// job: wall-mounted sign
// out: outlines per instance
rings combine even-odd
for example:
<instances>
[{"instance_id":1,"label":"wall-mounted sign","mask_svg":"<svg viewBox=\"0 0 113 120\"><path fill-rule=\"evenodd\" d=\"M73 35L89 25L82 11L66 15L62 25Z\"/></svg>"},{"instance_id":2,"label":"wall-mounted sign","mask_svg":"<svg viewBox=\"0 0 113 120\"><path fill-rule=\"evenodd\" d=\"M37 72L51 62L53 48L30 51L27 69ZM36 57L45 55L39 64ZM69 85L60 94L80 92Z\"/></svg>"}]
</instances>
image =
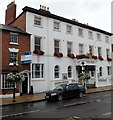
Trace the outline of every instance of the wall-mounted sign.
<instances>
[{"instance_id":1,"label":"wall-mounted sign","mask_svg":"<svg viewBox=\"0 0 113 120\"><path fill-rule=\"evenodd\" d=\"M21 63L31 63L32 61L31 56L31 52L23 52L25 53L21 53Z\"/></svg>"},{"instance_id":2,"label":"wall-mounted sign","mask_svg":"<svg viewBox=\"0 0 113 120\"><path fill-rule=\"evenodd\" d=\"M62 73L62 78L63 80L67 80L67 73Z\"/></svg>"}]
</instances>

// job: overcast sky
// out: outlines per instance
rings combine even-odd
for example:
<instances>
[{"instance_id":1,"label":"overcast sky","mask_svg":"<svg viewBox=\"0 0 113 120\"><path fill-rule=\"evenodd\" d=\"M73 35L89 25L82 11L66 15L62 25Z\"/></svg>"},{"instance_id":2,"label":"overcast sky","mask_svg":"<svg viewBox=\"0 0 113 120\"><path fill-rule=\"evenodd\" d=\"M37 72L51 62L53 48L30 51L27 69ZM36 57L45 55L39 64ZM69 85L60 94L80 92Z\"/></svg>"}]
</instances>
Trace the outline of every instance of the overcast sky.
<instances>
[{"instance_id":1,"label":"overcast sky","mask_svg":"<svg viewBox=\"0 0 113 120\"><path fill-rule=\"evenodd\" d=\"M113 0L15 0L15 2L17 5L17 16L22 12L22 8L26 6L32 7L38 9L39 9L40 5L43 5L49 7L51 13L61 16L66 18L71 19L73 18L78 20L79 22L83 23L87 23L91 26L102 29L106 31L111 32L111 3ZM8 4L14 0L0 0L0 12L2 13L0 17L0 23L4 24L5 22L5 11L7 7L7 3Z\"/></svg>"}]
</instances>

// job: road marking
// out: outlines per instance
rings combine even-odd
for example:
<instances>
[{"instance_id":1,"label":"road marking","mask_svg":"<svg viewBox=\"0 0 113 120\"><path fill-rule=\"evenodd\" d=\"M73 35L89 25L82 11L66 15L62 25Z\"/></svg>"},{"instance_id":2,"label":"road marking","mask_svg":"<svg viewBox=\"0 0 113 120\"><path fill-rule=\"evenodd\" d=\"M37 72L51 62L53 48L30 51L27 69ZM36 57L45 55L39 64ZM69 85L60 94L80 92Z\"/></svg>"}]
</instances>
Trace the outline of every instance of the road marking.
<instances>
[{"instance_id":1,"label":"road marking","mask_svg":"<svg viewBox=\"0 0 113 120\"><path fill-rule=\"evenodd\" d=\"M29 111L20 113L7 115L1 116L0 117L4 118L5 117L9 117L21 115L31 113L41 111L39 110L35 110L33 111Z\"/></svg>"},{"instance_id":2,"label":"road marking","mask_svg":"<svg viewBox=\"0 0 113 120\"><path fill-rule=\"evenodd\" d=\"M67 107L77 105L86 104L88 102L78 102L80 103L75 103L64 105L64 107Z\"/></svg>"},{"instance_id":3,"label":"road marking","mask_svg":"<svg viewBox=\"0 0 113 120\"><path fill-rule=\"evenodd\" d=\"M74 117L70 117L63 120L81 120L81 118L76 116L72 116Z\"/></svg>"}]
</instances>

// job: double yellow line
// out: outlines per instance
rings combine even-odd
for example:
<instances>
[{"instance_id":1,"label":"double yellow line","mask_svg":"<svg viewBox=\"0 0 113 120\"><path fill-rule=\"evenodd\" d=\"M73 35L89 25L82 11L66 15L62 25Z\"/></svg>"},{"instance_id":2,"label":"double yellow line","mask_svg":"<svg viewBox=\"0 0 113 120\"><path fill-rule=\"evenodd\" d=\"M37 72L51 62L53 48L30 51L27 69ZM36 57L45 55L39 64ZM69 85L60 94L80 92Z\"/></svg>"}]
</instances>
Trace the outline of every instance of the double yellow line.
<instances>
[{"instance_id":1,"label":"double yellow line","mask_svg":"<svg viewBox=\"0 0 113 120\"><path fill-rule=\"evenodd\" d=\"M72 116L74 117L70 117L63 120L81 120L81 118L76 116Z\"/></svg>"}]
</instances>

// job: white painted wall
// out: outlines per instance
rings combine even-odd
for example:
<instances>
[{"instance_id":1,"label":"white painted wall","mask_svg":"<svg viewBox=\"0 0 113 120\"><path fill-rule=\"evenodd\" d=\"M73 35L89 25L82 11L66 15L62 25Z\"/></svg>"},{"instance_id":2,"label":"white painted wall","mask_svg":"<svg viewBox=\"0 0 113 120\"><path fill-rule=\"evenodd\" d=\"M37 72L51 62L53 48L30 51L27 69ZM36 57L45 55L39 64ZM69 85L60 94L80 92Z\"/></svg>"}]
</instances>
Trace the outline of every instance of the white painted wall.
<instances>
[{"instance_id":1,"label":"white painted wall","mask_svg":"<svg viewBox=\"0 0 113 120\"><path fill-rule=\"evenodd\" d=\"M83 28L84 32L84 37L82 37L78 36L78 28L80 27L72 25L73 29L73 30L72 34L67 34L66 31L66 25L69 24L61 21L59 21L61 26L61 31L59 32L54 31L53 28L53 20L54 19L41 16L43 21L43 23L42 27L38 27L34 26L34 16L38 16L35 14L27 12L26 17L26 30L27 32L32 34L31 37L31 52L33 52L34 48L34 36L38 36L42 37L42 50L46 53L42 56L38 56L34 54L32 54L32 63L43 63L44 65L44 78L42 79L32 79L32 75L31 74L32 84L34 88L34 93L36 93L46 91L51 89L54 88L55 85L54 84L55 82L62 81L62 73L67 73L67 68L70 64L73 68L73 77L72 79L68 79L69 81L76 80L77 82L76 69L76 64L75 60L72 59L67 57L67 41L72 41L73 43L73 52L75 55L79 55L79 45L80 43L84 44L84 53L87 53L89 50L89 45L94 45L94 55L97 55L98 51L97 52L97 47L102 47L102 55L104 59L104 61L99 61L98 59L97 66L98 67L103 66L103 78L107 78L109 77L107 74L107 66L111 65L110 64L107 60L106 62L106 49L109 48L111 53L111 40L109 44L105 42L105 35L101 33L101 37L102 39L101 41L97 41L96 34L99 32L93 31L93 39L88 39L88 29ZM63 53L64 58L58 58L54 56L53 57L54 51L54 39L59 39L61 44L61 51L59 52ZM60 67L60 77L59 79L55 79L54 76L54 67L55 65L59 65ZM105 81L106 82L100 82L99 81L98 86L103 86L110 85L110 83ZM108 38L111 39L110 37ZM32 71L32 66L31 69Z\"/></svg>"}]
</instances>

